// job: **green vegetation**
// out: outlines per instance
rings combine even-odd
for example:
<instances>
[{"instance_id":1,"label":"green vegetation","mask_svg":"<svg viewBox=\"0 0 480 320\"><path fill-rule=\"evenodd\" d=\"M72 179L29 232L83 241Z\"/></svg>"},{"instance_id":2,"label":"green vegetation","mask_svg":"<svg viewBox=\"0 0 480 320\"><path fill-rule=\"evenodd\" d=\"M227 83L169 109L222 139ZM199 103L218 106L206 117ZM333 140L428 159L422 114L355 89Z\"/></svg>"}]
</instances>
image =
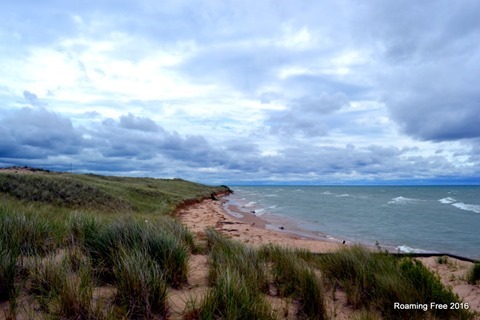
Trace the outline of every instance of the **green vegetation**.
<instances>
[{"instance_id":1,"label":"green vegetation","mask_svg":"<svg viewBox=\"0 0 480 320\"><path fill-rule=\"evenodd\" d=\"M3 310L5 317L15 318L20 307L19 301L27 301L32 313L39 310L38 318L67 319L161 319L169 316L169 290L184 288L188 281L188 263L190 254L201 251L190 231L169 215L180 206L210 196L212 192L227 191L226 187L209 187L177 179L169 180L109 177L39 172L29 173L0 173L0 302L8 301L9 310ZM473 314L467 310L395 310L392 302L408 304L437 302L437 304L459 302L459 298L419 261L371 251L361 247L349 247L334 253L315 255L305 250L294 250L272 246L265 246L257 249L226 238L212 229L207 229L207 253L209 263L208 278L209 290L200 302L191 301L191 310L184 315L189 319L276 319L282 316L273 311L267 296L274 296L292 305L297 319L327 319L332 316L328 310L326 297L338 290L344 291L349 304L358 311L351 319L473 319ZM476 283L480 277L480 263L470 269L468 282ZM101 287L105 291L102 297L98 292Z\"/></svg>"},{"instance_id":2,"label":"green vegetation","mask_svg":"<svg viewBox=\"0 0 480 320\"><path fill-rule=\"evenodd\" d=\"M0 173L0 302L9 301L9 311L2 310L7 317L15 318L20 294L32 296L45 318L80 319L124 318L151 319L165 316L168 312L167 295L170 288L179 288L187 282L189 253L199 250L192 233L169 215L181 205L208 197L214 192L224 192L227 188L205 186L177 179L171 180L108 177L47 172L39 170L26 173ZM106 285L112 293L103 300L94 297L96 288Z\"/></svg>"},{"instance_id":3,"label":"green vegetation","mask_svg":"<svg viewBox=\"0 0 480 320\"><path fill-rule=\"evenodd\" d=\"M467 282L470 284L476 284L480 279L480 263L478 262L472 266L467 275Z\"/></svg>"},{"instance_id":4,"label":"green vegetation","mask_svg":"<svg viewBox=\"0 0 480 320\"><path fill-rule=\"evenodd\" d=\"M448 262L448 256L440 256L436 258L436 262L439 264L447 264Z\"/></svg>"},{"instance_id":5,"label":"green vegetation","mask_svg":"<svg viewBox=\"0 0 480 320\"><path fill-rule=\"evenodd\" d=\"M438 319L473 319L472 314L465 310L430 310L426 311L420 310L396 310L392 305L394 301L403 304L428 304L433 301L437 303L442 303L460 302L459 297L441 283L439 278L418 261L407 258L402 259L383 253L373 252L358 246L343 249L335 253L324 255L319 258L318 264L332 286L339 286L346 292L348 301L356 308L363 309L374 309L379 310L384 318L401 319L406 317L410 319L424 319L427 313Z\"/></svg>"},{"instance_id":6,"label":"green vegetation","mask_svg":"<svg viewBox=\"0 0 480 320\"><path fill-rule=\"evenodd\" d=\"M210 257L209 281L212 287L207 295L200 308L199 314L201 319L273 319L272 311L261 293L268 290L268 281L264 263L261 259L257 251L240 243L224 238L211 228L207 232L207 239Z\"/></svg>"},{"instance_id":7,"label":"green vegetation","mask_svg":"<svg viewBox=\"0 0 480 320\"><path fill-rule=\"evenodd\" d=\"M37 202L72 209L91 210L114 213L123 213L127 212L144 213L170 214L179 206L186 202L207 197L214 192L227 192L227 187L211 187L178 179L160 179L102 176L89 174L85 175L62 173L46 173L41 171L37 173L0 173L0 192L24 201Z\"/></svg>"},{"instance_id":8,"label":"green vegetation","mask_svg":"<svg viewBox=\"0 0 480 320\"><path fill-rule=\"evenodd\" d=\"M269 246L262 249L264 257L273 264L272 269L274 282L280 297L291 297L296 298L299 302L299 317L307 319L327 319L325 307L323 286L319 278L315 272L301 257L306 258L312 258L303 251L291 250L274 246Z\"/></svg>"}]
</instances>

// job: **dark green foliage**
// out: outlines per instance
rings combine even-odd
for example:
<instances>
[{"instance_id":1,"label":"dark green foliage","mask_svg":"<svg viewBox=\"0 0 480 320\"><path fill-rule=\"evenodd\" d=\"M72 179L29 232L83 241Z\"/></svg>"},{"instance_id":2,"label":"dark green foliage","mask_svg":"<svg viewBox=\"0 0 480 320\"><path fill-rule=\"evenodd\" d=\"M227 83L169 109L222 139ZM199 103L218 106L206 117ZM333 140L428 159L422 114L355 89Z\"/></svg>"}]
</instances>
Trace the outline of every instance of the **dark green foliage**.
<instances>
[{"instance_id":1,"label":"dark green foliage","mask_svg":"<svg viewBox=\"0 0 480 320\"><path fill-rule=\"evenodd\" d=\"M17 270L16 261L19 254L6 248L2 248L0 244L0 301L15 299L17 294L17 289L15 284L18 268Z\"/></svg>"},{"instance_id":2,"label":"dark green foliage","mask_svg":"<svg viewBox=\"0 0 480 320\"><path fill-rule=\"evenodd\" d=\"M480 280L480 262L477 262L472 266L467 275L467 282L470 284L476 284L476 282Z\"/></svg>"}]
</instances>

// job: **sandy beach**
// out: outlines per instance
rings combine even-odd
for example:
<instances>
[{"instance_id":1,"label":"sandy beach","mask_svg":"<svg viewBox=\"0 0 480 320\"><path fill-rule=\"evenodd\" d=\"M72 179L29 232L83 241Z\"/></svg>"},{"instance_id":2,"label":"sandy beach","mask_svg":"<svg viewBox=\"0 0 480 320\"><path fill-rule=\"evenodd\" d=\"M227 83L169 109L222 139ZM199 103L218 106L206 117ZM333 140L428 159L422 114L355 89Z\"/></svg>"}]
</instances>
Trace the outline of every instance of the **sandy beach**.
<instances>
[{"instance_id":1,"label":"sandy beach","mask_svg":"<svg viewBox=\"0 0 480 320\"><path fill-rule=\"evenodd\" d=\"M225 200L218 201L206 200L200 203L195 204L181 211L179 214L181 221L188 226L190 230L196 234L201 240L205 235L204 230L209 227L212 227L224 234L236 240L256 246L260 245L273 244L295 248L303 248L318 253L327 252L337 250L342 247L342 243L326 240L312 239L295 233L288 230L273 230L268 227L268 222L255 215L242 212L242 215L237 217L227 213L223 206L226 205ZM235 212L238 209L230 206L229 211Z\"/></svg>"},{"instance_id":2,"label":"sandy beach","mask_svg":"<svg viewBox=\"0 0 480 320\"><path fill-rule=\"evenodd\" d=\"M268 227L268 222L253 214L246 214L242 211L241 215L231 215L226 211L235 212L238 208L233 207L223 208L229 204L223 199L216 201L210 199L188 206L179 212L179 218L200 240L205 239L205 228L212 227L227 236L247 244L258 246L268 244L272 244L294 248L300 248L307 249L315 253L322 253L334 251L348 244L344 244L326 239L311 239L287 230L273 230ZM473 263L461 261L453 258L448 258L448 262L440 265L433 256L429 258L419 258L423 263L439 276L444 284L452 287L453 291L459 295L463 301L468 303L472 310L480 311L480 285L471 285L466 282L466 274ZM352 311L340 297L333 307L343 311L338 314L337 319L346 319L351 315Z\"/></svg>"}]
</instances>

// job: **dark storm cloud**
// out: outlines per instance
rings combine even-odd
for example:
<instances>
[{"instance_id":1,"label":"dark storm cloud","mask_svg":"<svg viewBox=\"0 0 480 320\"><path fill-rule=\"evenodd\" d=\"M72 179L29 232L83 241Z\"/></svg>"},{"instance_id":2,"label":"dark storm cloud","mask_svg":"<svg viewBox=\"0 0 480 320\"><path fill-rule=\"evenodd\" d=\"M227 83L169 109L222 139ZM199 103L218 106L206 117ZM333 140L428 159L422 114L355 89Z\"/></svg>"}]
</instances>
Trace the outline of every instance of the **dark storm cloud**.
<instances>
[{"instance_id":1,"label":"dark storm cloud","mask_svg":"<svg viewBox=\"0 0 480 320\"><path fill-rule=\"evenodd\" d=\"M409 6L403 3L379 1L375 6L365 7L364 15L358 16L369 23L359 24L360 30L366 34L359 38L368 41L377 41L380 45L376 55L378 59L379 67L384 66L379 74L377 87L382 90L393 119L398 122L404 132L419 139L436 141L455 140L480 136L480 129L478 125L480 118L480 92L477 85L480 81L480 44L478 40L480 35L480 21L476 14L480 9L479 1L465 1L453 2L447 1L430 1L412 2Z\"/></svg>"},{"instance_id":2,"label":"dark storm cloud","mask_svg":"<svg viewBox=\"0 0 480 320\"><path fill-rule=\"evenodd\" d=\"M128 115L123 115L120 117L120 121L119 126L123 128L144 131L150 131L152 132L159 131L160 127L152 120L148 118L135 116L133 114L129 113Z\"/></svg>"},{"instance_id":3,"label":"dark storm cloud","mask_svg":"<svg viewBox=\"0 0 480 320\"><path fill-rule=\"evenodd\" d=\"M317 136L327 134L328 130L324 120L325 116L339 110L343 107L348 106L348 99L345 94L341 93L331 94L324 93L316 96L307 96L292 100L286 110L276 111L272 111L267 123L270 125L272 134L285 134L289 135L299 133L301 133L305 136Z\"/></svg>"},{"instance_id":4,"label":"dark storm cloud","mask_svg":"<svg viewBox=\"0 0 480 320\"><path fill-rule=\"evenodd\" d=\"M63 154L75 154L79 152L82 142L82 138L80 134L76 132L70 120L56 113L47 110L43 108L23 108L0 120L0 126L2 133L2 143L3 147L0 157L5 158L20 158L24 157L29 158L35 157L43 158L50 155Z\"/></svg>"}]
</instances>

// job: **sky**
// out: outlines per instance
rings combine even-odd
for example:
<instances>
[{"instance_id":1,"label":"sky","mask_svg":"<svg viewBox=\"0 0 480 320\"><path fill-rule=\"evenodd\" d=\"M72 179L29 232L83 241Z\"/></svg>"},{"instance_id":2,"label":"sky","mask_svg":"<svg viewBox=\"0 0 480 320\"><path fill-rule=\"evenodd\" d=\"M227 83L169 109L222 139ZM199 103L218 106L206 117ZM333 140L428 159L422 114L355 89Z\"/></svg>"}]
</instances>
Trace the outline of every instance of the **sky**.
<instances>
[{"instance_id":1,"label":"sky","mask_svg":"<svg viewBox=\"0 0 480 320\"><path fill-rule=\"evenodd\" d=\"M168 178L176 177L209 184L394 184L455 183L480 184L480 2L476 0L395 1L389 0L356 1L352 0L295 1L239 0L184 1L124 0L19 0L0 3L0 166L31 166L54 170L111 175Z\"/></svg>"}]
</instances>

